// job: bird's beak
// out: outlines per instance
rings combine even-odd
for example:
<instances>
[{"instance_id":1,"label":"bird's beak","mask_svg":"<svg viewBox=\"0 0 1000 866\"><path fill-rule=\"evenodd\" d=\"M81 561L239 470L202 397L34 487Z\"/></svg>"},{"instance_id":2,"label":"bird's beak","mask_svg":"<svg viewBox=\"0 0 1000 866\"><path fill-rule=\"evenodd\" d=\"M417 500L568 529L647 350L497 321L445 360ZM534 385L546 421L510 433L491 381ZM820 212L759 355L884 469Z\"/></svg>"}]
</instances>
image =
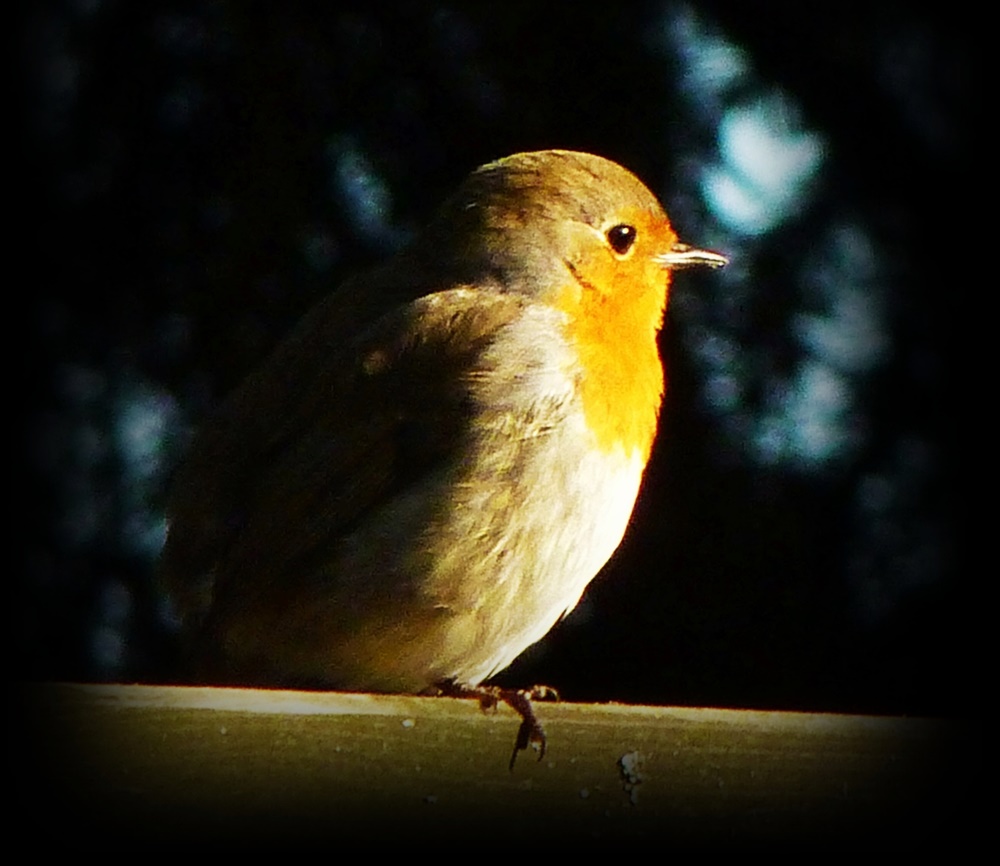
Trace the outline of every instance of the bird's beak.
<instances>
[{"instance_id":1,"label":"bird's beak","mask_svg":"<svg viewBox=\"0 0 1000 866\"><path fill-rule=\"evenodd\" d=\"M683 243L675 243L670 251L656 256L656 261L665 267L673 269L677 269L703 265L715 268L725 266L729 261L727 257L715 252L693 248Z\"/></svg>"}]
</instances>

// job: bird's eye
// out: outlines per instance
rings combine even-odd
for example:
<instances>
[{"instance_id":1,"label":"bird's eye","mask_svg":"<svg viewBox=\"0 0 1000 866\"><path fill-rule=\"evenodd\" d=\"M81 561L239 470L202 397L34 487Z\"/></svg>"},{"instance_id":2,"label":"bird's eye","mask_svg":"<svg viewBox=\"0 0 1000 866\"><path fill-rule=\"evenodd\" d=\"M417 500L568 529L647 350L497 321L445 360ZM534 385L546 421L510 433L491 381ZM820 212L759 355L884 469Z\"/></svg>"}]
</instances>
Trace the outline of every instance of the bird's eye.
<instances>
[{"instance_id":1,"label":"bird's eye","mask_svg":"<svg viewBox=\"0 0 1000 866\"><path fill-rule=\"evenodd\" d=\"M624 255L632 247L637 235L636 229L632 226L627 224L617 224L608 230L606 234L608 242L614 251L620 255Z\"/></svg>"}]
</instances>

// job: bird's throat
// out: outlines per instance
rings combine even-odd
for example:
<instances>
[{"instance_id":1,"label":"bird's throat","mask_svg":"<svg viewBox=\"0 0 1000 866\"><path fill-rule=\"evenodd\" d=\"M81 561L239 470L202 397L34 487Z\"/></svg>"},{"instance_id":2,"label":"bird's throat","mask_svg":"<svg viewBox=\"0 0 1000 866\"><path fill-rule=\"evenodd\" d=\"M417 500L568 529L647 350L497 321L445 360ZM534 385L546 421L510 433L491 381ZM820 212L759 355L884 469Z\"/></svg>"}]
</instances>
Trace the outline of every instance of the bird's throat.
<instances>
[{"instance_id":1,"label":"bird's throat","mask_svg":"<svg viewBox=\"0 0 1000 866\"><path fill-rule=\"evenodd\" d=\"M587 424L601 450L608 452L620 449L628 456L639 453L644 461L648 457L655 435L664 382L662 366L656 340L666 301L666 291L648 291L638 298L622 292L603 293L584 286L562 293L556 304L567 313L566 337L578 354L582 372L579 384L579 391Z\"/></svg>"}]
</instances>

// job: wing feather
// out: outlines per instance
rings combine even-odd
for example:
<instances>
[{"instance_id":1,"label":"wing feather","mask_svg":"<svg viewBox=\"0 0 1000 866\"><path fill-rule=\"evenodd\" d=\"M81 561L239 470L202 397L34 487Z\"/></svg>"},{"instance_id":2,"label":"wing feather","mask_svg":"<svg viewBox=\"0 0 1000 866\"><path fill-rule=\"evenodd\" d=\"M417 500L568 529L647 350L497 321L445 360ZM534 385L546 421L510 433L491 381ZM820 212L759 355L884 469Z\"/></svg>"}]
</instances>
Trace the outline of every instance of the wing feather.
<instances>
[{"instance_id":1,"label":"wing feather","mask_svg":"<svg viewBox=\"0 0 1000 866\"><path fill-rule=\"evenodd\" d=\"M472 383L482 374L482 356L498 331L518 317L528 302L524 297L461 287L430 294L397 306L364 327L338 309L339 300L319 306L231 396L199 432L176 478L168 508L169 526L161 572L186 626L195 630L204 622L232 616L294 588L295 581L336 556L337 545L375 509L450 458L471 418Z\"/></svg>"}]
</instances>

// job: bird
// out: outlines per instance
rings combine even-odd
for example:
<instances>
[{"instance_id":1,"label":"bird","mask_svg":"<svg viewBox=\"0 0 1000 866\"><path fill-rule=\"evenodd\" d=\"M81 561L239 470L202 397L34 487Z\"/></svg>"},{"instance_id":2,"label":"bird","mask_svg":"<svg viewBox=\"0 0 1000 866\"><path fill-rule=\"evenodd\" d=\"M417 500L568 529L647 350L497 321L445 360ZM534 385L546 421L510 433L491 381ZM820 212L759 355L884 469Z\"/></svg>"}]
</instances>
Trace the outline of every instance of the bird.
<instances>
[{"instance_id":1,"label":"bird","mask_svg":"<svg viewBox=\"0 0 1000 866\"><path fill-rule=\"evenodd\" d=\"M201 425L173 480L159 572L179 618L193 671L200 682L477 697L485 707L508 702L523 718L510 764L530 744L543 756L546 736L530 702L555 690L491 688L487 682L571 611L624 538L654 441L665 387L658 343L673 271L694 266L721 267L727 257L681 243L657 197L633 173L605 157L565 149L515 153L473 171L407 246L383 264L349 278L317 304Z\"/></svg>"}]
</instances>

